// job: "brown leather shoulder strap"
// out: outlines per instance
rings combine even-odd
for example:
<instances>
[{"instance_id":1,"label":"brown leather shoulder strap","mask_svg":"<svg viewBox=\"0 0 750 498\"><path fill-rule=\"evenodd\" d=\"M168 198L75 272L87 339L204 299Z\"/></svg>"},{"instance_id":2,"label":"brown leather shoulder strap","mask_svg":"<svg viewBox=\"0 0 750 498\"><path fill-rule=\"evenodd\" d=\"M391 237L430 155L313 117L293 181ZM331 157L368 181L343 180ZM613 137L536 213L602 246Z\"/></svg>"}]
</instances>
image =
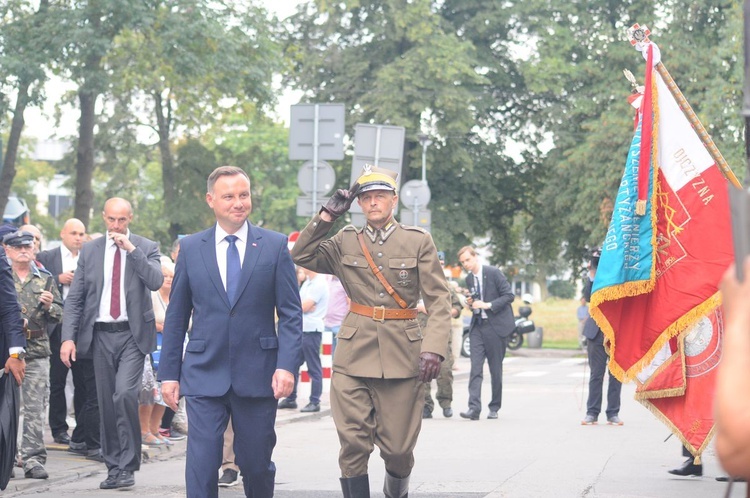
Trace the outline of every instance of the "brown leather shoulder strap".
<instances>
[{"instance_id":1,"label":"brown leather shoulder strap","mask_svg":"<svg viewBox=\"0 0 750 498\"><path fill-rule=\"evenodd\" d=\"M385 278L382 274L381 270L377 268L373 260L369 251L366 246L363 232L360 232L357 237L366 259L372 271L390 295L394 298L401 308L407 308L407 304L398 294Z\"/></svg>"}]
</instances>

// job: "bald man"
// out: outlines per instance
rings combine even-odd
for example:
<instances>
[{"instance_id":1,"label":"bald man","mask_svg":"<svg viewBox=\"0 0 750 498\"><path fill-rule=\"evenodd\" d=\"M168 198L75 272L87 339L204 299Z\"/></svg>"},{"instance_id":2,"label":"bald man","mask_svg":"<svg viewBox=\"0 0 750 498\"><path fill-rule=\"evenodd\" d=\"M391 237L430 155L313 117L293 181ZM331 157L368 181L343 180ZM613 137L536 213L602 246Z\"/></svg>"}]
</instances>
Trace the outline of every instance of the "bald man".
<instances>
[{"instance_id":1,"label":"bald man","mask_svg":"<svg viewBox=\"0 0 750 498\"><path fill-rule=\"evenodd\" d=\"M81 249L73 280L65 302L60 357L68 368L80 358L92 356L100 415L102 456L108 470L108 476L100 485L101 489L129 488L135 484L134 472L140 469L141 435L138 414L138 402L145 356L156 349L156 332L151 293L159 289L164 281L157 243L130 232L129 225L133 218L132 207L126 199L112 198L106 201L102 215L107 229L107 235L84 245Z\"/></svg>"},{"instance_id":2,"label":"bald man","mask_svg":"<svg viewBox=\"0 0 750 498\"><path fill-rule=\"evenodd\" d=\"M74 396L76 423L71 448L78 454L96 456L99 452L99 434L98 407L94 382L93 363L91 358L79 358L73 368ZM86 238L86 229L82 222L74 217L65 222L60 232L61 246L39 252L36 259L52 274L64 302L69 291L77 264L80 250ZM49 331L52 354L50 358L50 383L49 424L55 443L71 445L71 437L68 432L69 427L66 421L67 411L65 388L69 368L62 363L60 355L62 322L50 327Z\"/></svg>"}]
</instances>

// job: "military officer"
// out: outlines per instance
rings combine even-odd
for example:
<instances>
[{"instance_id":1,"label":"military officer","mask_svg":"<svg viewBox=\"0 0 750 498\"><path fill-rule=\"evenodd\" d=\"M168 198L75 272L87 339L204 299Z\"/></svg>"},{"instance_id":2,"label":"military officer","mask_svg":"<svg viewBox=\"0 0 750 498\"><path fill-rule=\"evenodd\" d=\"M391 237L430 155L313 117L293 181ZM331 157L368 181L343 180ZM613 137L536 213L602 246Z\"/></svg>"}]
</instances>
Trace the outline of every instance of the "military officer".
<instances>
[{"instance_id":1,"label":"military officer","mask_svg":"<svg viewBox=\"0 0 750 498\"><path fill-rule=\"evenodd\" d=\"M344 497L369 497L368 461L375 444L379 447L387 469L383 493L390 498L400 498L408 494L408 483L414 461L413 452L420 431L424 397L423 383L437 378L442 360L446 357L450 327L450 301L448 288L431 236L424 229L399 224L392 216L397 201L395 172L366 165L363 173L350 190L339 189L301 233L292 251L294 262L315 272L333 274L338 277L351 300L350 309L339 330L331 383L331 407L341 446L339 461ZM327 238L334 221L348 210L356 197L367 220L366 227L346 226L331 238ZM428 312L426 327L422 329L416 319L420 295Z\"/></svg>"},{"instance_id":2,"label":"military officer","mask_svg":"<svg viewBox=\"0 0 750 498\"><path fill-rule=\"evenodd\" d=\"M44 467L47 455L43 439L43 433L49 385L49 357L51 352L47 328L49 324L59 321L62 316L62 300L53 278L50 274L38 268L34 263L34 237L30 232L18 231L6 235L3 239L7 255L10 261L18 300L26 325L24 329L27 342L26 351L26 375L21 386L22 400L23 435L20 451L26 478L46 479L48 474Z\"/></svg>"},{"instance_id":3,"label":"military officer","mask_svg":"<svg viewBox=\"0 0 750 498\"><path fill-rule=\"evenodd\" d=\"M440 372L436 380L437 387L436 398L442 410L444 417L449 418L453 416L452 404L453 396L453 381L454 347L451 340L452 334L450 334L449 338L447 355L441 366ZM434 402L431 393L432 382L428 382L424 384L425 398L425 405L423 411L423 418L432 418L432 413L434 409ZM449 286L451 305L450 312L452 318L458 318L462 311L463 307L455 290ZM422 302L420 302L418 319L422 328L425 329L427 325L427 315ZM441 266L444 267L444 253L439 250L438 255Z\"/></svg>"}]
</instances>

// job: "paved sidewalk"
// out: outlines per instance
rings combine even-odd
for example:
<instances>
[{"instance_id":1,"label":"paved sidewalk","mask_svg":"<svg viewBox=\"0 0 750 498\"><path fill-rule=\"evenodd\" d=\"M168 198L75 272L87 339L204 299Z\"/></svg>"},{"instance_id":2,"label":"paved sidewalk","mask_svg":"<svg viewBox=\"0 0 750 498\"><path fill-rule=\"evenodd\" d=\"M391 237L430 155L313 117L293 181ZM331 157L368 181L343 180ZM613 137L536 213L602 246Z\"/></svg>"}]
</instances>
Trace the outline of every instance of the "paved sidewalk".
<instances>
[{"instance_id":1,"label":"paved sidewalk","mask_svg":"<svg viewBox=\"0 0 750 498\"><path fill-rule=\"evenodd\" d=\"M47 427L45 437L48 454L48 459L45 467L49 474L49 479L43 480L28 479L23 477L23 469L15 467L15 477L11 479L5 491L0 492L0 496L5 497L27 494L35 488L43 489L53 487L57 483L67 483L89 476L100 475L103 481L106 477L106 468L103 463L87 460L81 456L67 453L67 445L55 444ZM297 409L278 410L276 425L280 426L304 420L309 420L330 416L330 401L328 391L324 389L321 399L321 411L314 413L302 413ZM187 440L173 442L172 446L149 447L144 446L142 465L183 457L186 452ZM556 357L565 358L586 356L581 350L534 349L524 347L516 351L509 351L508 357L516 356L531 357ZM468 358L459 357L455 363L454 370L454 378L468 378L470 364ZM300 408L306 405L309 394L309 383L301 383L298 390L298 403Z\"/></svg>"}]
</instances>

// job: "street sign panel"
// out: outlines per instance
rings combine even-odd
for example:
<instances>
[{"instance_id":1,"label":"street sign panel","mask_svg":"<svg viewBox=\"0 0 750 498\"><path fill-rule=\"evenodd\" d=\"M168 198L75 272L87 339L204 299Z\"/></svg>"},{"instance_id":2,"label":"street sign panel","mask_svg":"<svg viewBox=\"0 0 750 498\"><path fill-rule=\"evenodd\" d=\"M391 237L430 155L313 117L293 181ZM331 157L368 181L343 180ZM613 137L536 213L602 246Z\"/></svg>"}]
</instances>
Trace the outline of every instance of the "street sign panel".
<instances>
[{"instance_id":1,"label":"street sign panel","mask_svg":"<svg viewBox=\"0 0 750 498\"><path fill-rule=\"evenodd\" d=\"M405 208L409 209L413 209L415 205L419 207L424 207L428 205L431 199L431 192L427 182L417 179L416 179L405 182L400 191L399 199Z\"/></svg>"},{"instance_id":2,"label":"street sign panel","mask_svg":"<svg viewBox=\"0 0 750 498\"><path fill-rule=\"evenodd\" d=\"M311 217L319 211L320 211L321 207L327 203L329 199L328 197L317 197L316 203L313 205L312 196L299 196L297 199L297 203L296 212L297 216Z\"/></svg>"},{"instance_id":3,"label":"street sign panel","mask_svg":"<svg viewBox=\"0 0 750 498\"><path fill-rule=\"evenodd\" d=\"M330 192L335 184L336 179L335 172L332 166L325 161L318 161L317 179L314 170L313 161L307 161L301 167L298 174L298 185L301 191L310 196L315 191L320 195L324 195ZM315 182L316 187L312 186Z\"/></svg>"},{"instance_id":4,"label":"street sign panel","mask_svg":"<svg viewBox=\"0 0 750 498\"><path fill-rule=\"evenodd\" d=\"M410 209L402 209L399 218L402 224L421 227L429 231L431 230L431 210L427 209L420 209L417 214L417 221L414 220L414 211Z\"/></svg>"},{"instance_id":5,"label":"street sign panel","mask_svg":"<svg viewBox=\"0 0 750 498\"><path fill-rule=\"evenodd\" d=\"M401 175L405 135L405 128L397 126L364 124L356 124L355 129L354 142L355 146L351 172L350 185L354 183L362 173L364 165L368 164L385 168L398 173L397 186L401 184ZM352 214L352 220L362 221L358 226L364 223L364 217L360 208L357 203L353 203L350 210Z\"/></svg>"},{"instance_id":6,"label":"street sign panel","mask_svg":"<svg viewBox=\"0 0 750 498\"><path fill-rule=\"evenodd\" d=\"M291 114L289 138L289 160L314 160L315 123L315 117L317 108L318 160L339 160L344 159L344 151L343 144L345 121L345 108L343 104L299 104L291 106Z\"/></svg>"}]
</instances>

